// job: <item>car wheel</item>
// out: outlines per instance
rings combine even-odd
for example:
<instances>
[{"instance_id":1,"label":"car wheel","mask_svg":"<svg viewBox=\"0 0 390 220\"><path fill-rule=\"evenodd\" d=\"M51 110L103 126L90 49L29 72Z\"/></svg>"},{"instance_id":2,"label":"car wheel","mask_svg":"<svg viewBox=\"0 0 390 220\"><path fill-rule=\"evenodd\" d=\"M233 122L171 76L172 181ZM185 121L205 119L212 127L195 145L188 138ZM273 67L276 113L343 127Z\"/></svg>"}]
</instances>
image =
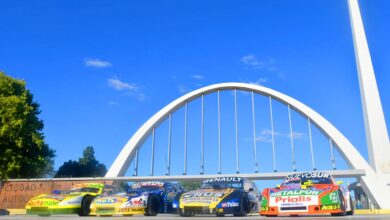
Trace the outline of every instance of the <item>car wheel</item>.
<instances>
[{"instance_id":1,"label":"car wheel","mask_svg":"<svg viewBox=\"0 0 390 220\"><path fill-rule=\"evenodd\" d=\"M351 195L349 198L349 202L350 204L351 210L346 212L346 215L353 215L354 213L354 206L353 205Z\"/></svg>"},{"instance_id":2,"label":"car wheel","mask_svg":"<svg viewBox=\"0 0 390 220\"><path fill-rule=\"evenodd\" d=\"M237 213L232 214L235 216L246 216L250 211L250 206L249 201L247 195L248 194L242 193L241 196L240 201L239 212Z\"/></svg>"},{"instance_id":3,"label":"car wheel","mask_svg":"<svg viewBox=\"0 0 390 220\"><path fill-rule=\"evenodd\" d=\"M178 209L178 212L181 217L191 217L195 215L192 213L187 213L182 209Z\"/></svg>"},{"instance_id":4,"label":"car wheel","mask_svg":"<svg viewBox=\"0 0 390 220\"><path fill-rule=\"evenodd\" d=\"M224 217L226 215L223 213L216 213L216 216L219 217Z\"/></svg>"},{"instance_id":5,"label":"car wheel","mask_svg":"<svg viewBox=\"0 0 390 220\"><path fill-rule=\"evenodd\" d=\"M340 203L340 209L343 211L339 213L331 213L332 216L345 216L346 214L346 207L345 200L343 194L341 190L338 191Z\"/></svg>"},{"instance_id":6,"label":"car wheel","mask_svg":"<svg viewBox=\"0 0 390 220\"><path fill-rule=\"evenodd\" d=\"M157 195L153 194L148 197L147 206L145 209L145 211L144 215L147 216L156 216L158 213L160 209L160 197Z\"/></svg>"},{"instance_id":7,"label":"car wheel","mask_svg":"<svg viewBox=\"0 0 390 220\"><path fill-rule=\"evenodd\" d=\"M82 200L81 205L80 211L79 212L79 216L88 216L90 212L90 207L92 200L93 202L94 197L90 195L85 195Z\"/></svg>"}]
</instances>

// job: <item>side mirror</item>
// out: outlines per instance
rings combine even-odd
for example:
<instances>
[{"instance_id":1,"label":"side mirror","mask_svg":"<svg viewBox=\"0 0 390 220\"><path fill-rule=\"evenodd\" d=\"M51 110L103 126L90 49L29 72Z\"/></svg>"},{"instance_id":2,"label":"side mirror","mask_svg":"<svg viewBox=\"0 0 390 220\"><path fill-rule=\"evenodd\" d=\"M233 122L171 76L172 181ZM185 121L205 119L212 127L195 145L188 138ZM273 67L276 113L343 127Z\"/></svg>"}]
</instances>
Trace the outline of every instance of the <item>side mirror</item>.
<instances>
[{"instance_id":1,"label":"side mirror","mask_svg":"<svg viewBox=\"0 0 390 220\"><path fill-rule=\"evenodd\" d=\"M342 185L343 183L343 181L339 180L341 181L337 181L336 184L338 185Z\"/></svg>"},{"instance_id":2,"label":"side mirror","mask_svg":"<svg viewBox=\"0 0 390 220\"><path fill-rule=\"evenodd\" d=\"M280 185L281 186L279 183L278 186L277 184L275 188L277 189L280 189Z\"/></svg>"},{"instance_id":3,"label":"side mirror","mask_svg":"<svg viewBox=\"0 0 390 220\"><path fill-rule=\"evenodd\" d=\"M249 192L255 191L254 190L254 188L249 188Z\"/></svg>"}]
</instances>

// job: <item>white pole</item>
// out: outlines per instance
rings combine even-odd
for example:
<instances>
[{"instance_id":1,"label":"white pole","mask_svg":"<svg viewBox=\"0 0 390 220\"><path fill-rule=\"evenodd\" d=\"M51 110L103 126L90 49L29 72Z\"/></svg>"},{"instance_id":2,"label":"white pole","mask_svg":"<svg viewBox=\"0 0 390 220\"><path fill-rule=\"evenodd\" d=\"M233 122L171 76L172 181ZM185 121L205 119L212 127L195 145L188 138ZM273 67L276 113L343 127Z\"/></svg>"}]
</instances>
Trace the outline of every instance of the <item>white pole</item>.
<instances>
[{"instance_id":1,"label":"white pole","mask_svg":"<svg viewBox=\"0 0 390 220\"><path fill-rule=\"evenodd\" d=\"M390 147L388 133L385 120L380 98L370 54L358 3L358 0L348 0L351 25L353 36L355 52L356 63L358 71L360 91L363 109L366 136L369 158L370 165L377 173L390 174Z\"/></svg>"},{"instance_id":2,"label":"white pole","mask_svg":"<svg viewBox=\"0 0 390 220\"><path fill-rule=\"evenodd\" d=\"M218 90L218 158L219 164L218 173L221 174L221 123L220 106L220 90Z\"/></svg>"},{"instance_id":3,"label":"white pole","mask_svg":"<svg viewBox=\"0 0 390 220\"><path fill-rule=\"evenodd\" d=\"M270 114L271 128L272 144L273 161L273 164L274 172L277 172L276 163L275 148L274 131L273 113L272 106L272 98L273 97L269 96L269 100Z\"/></svg>"}]
</instances>

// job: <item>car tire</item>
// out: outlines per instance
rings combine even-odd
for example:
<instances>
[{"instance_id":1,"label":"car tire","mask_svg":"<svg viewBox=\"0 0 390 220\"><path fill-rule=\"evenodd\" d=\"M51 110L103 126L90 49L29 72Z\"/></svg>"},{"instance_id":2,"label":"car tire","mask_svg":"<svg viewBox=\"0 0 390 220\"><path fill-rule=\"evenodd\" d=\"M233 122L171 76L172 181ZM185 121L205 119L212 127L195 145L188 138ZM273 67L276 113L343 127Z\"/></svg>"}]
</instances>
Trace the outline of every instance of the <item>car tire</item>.
<instances>
[{"instance_id":1,"label":"car tire","mask_svg":"<svg viewBox=\"0 0 390 220\"><path fill-rule=\"evenodd\" d=\"M85 195L82 200L81 205L81 206L80 210L78 214L80 215L78 216L88 216L90 212L90 206L94 198L92 195Z\"/></svg>"},{"instance_id":2,"label":"car tire","mask_svg":"<svg viewBox=\"0 0 390 220\"><path fill-rule=\"evenodd\" d=\"M340 209L343 211L339 213L331 213L332 216L345 216L347 214L346 211L346 207L345 200L343 194L341 190L338 190L339 197L340 203Z\"/></svg>"},{"instance_id":3,"label":"car tire","mask_svg":"<svg viewBox=\"0 0 390 220\"><path fill-rule=\"evenodd\" d=\"M250 205L248 197L246 193L242 193L240 199L240 201L239 212L235 213L233 213L233 216L241 217L242 216L246 216L250 211Z\"/></svg>"},{"instance_id":4,"label":"car tire","mask_svg":"<svg viewBox=\"0 0 390 220\"><path fill-rule=\"evenodd\" d=\"M147 206L145 209L145 211L144 215L147 216L155 216L159 213L160 209L160 197L158 195L152 194L148 197Z\"/></svg>"},{"instance_id":5,"label":"car tire","mask_svg":"<svg viewBox=\"0 0 390 220\"><path fill-rule=\"evenodd\" d=\"M354 213L354 206L353 205L351 195L349 198L349 202L350 204L351 210L346 212L346 215L353 215Z\"/></svg>"},{"instance_id":6,"label":"car tire","mask_svg":"<svg viewBox=\"0 0 390 220\"><path fill-rule=\"evenodd\" d=\"M181 209L178 209L178 212L181 217L191 217L195 215L191 213L186 213L182 211L184 210Z\"/></svg>"},{"instance_id":7,"label":"car tire","mask_svg":"<svg viewBox=\"0 0 390 220\"><path fill-rule=\"evenodd\" d=\"M219 217L224 217L226 215L223 213L216 213L216 216Z\"/></svg>"}]
</instances>

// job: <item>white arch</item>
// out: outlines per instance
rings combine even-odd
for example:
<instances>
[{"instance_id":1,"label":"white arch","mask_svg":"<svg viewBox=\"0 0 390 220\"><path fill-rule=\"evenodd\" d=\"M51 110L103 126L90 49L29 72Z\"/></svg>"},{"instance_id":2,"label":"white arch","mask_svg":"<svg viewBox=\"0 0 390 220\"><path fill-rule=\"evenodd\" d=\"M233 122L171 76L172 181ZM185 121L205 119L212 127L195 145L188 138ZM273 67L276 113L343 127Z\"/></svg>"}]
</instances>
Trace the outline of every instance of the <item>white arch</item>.
<instances>
[{"instance_id":1,"label":"white arch","mask_svg":"<svg viewBox=\"0 0 390 220\"><path fill-rule=\"evenodd\" d=\"M235 89L253 91L260 94L271 97L285 104L290 106L303 115L307 117L328 136L334 141L335 145L349 166L354 169L364 169L367 174L360 179L367 194L382 208L390 208L390 203L386 197L390 199L390 190L386 183L387 177L376 174L375 172L361 155L342 133L335 128L332 124L319 114L312 109L297 100L277 91L262 86L242 83L222 83L204 87L184 95L167 105L153 116L144 124L140 127L123 148L108 171L105 177L112 177L123 176L127 170L135 154L136 147L141 145L148 136L153 128L163 121L168 115L176 110L186 103L204 94L212 93L221 90L230 90Z\"/></svg>"}]
</instances>

